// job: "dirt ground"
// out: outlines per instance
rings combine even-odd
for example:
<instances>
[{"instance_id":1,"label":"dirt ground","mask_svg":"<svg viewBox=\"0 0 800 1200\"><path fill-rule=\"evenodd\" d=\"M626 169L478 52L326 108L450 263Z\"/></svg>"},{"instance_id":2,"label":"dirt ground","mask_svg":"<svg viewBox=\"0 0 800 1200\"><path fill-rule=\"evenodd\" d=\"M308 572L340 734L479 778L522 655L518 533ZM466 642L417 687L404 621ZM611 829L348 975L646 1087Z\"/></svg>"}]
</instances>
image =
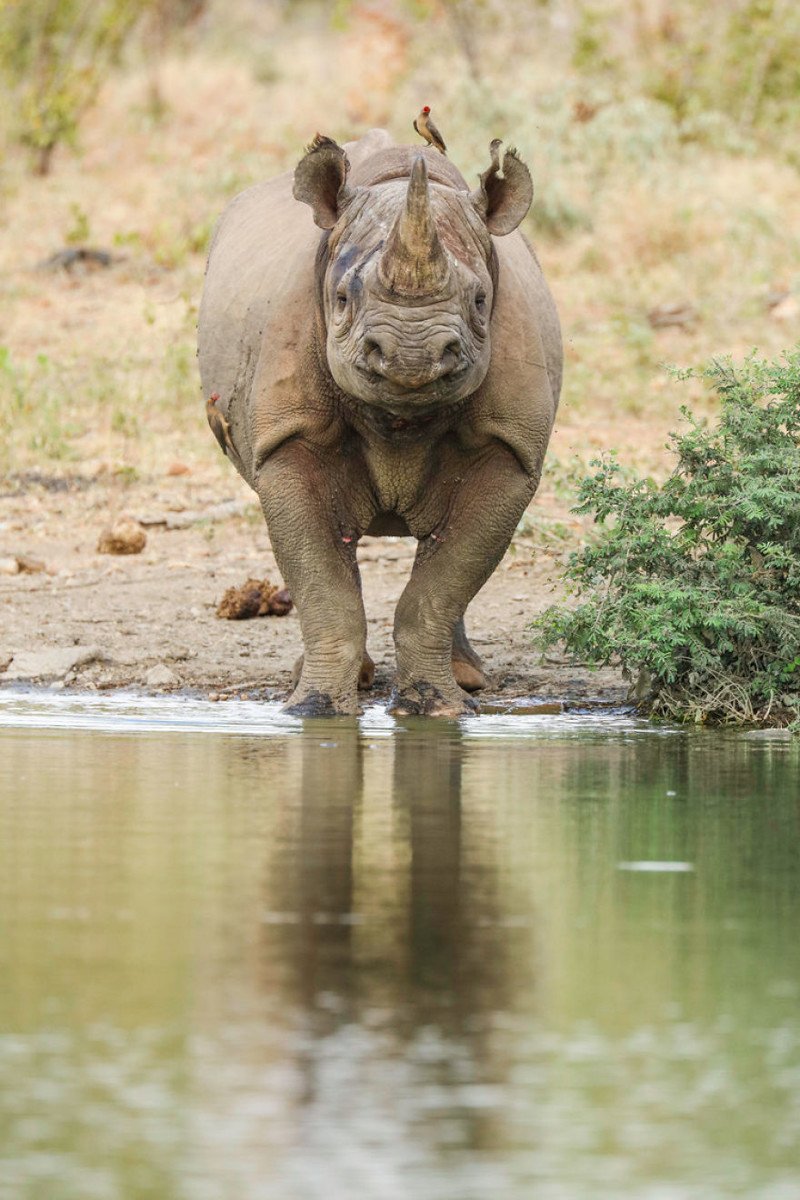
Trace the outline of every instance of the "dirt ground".
<instances>
[{"instance_id":1,"label":"dirt ground","mask_svg":"<svg viewBox=\"0 0 800 1200\"><path fill-rule=\"evenodd\" d=\"M0 682L6 686L36 683L84 689L139 688L149 692L186 690L219 698L244 694L281 698L288 694L292 664L302 649L297 613L235 622L218 618L215 611L225 589L253 577L279 578L258 504L231 469L228 487L192 472L128 486L118 478L31 474L15 477L3 486L0 558L11 571L15 555L45 569L0 575ZM491 686L482 694L483 708L523 700L574 704L623 702L626 688L617 672L593 672L541 655L532 648L527 622L553 600L553 585L564 550L537 546L533 538L520 537L468 612L469 634L487 669ZM364 538L359 552L369 629L369 649L378 667L371 697L382 699L390 694L393 669L392 624L394 609L411 567L416 543L410 538ZM122 512L143 520L149 537L142 553L115 557L96 552L99 533Z\"/></svg>"}]
</instances>

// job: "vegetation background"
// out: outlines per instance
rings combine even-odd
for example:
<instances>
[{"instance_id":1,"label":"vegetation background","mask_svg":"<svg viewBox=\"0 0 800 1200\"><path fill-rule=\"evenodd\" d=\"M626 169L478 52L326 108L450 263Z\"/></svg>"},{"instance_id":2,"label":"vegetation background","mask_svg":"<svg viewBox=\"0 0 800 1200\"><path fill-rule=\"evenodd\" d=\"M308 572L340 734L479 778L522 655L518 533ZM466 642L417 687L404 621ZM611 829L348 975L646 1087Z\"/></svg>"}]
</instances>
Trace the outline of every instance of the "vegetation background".
<instances>
[{"instance_id":1,"label":"vegetation background","mask_svg":"<svg viewBox=\"0 0 800 1200\"><path fill-rule=\"evenodd\" d=\"M206 429L195 363L195 326L209 232L227 200L254 181L292 167L317 129L344 141L377 124L413 142L412 116L429 103L455 162L471 182L485 165L492 136L517 145L532 169L537 196L524 228L537 247L561 311L566 349L565 391L540 493L520 528L520 541L562 563L591 523L568 513L587 463L599 450L618 449L620 465L664 478L669 468L668 431L679 428L685 403L701 418L718 412L719 399L702 370L677 381L665 364L687 369L727 355L740 362L755 347L766 360L797 344L800 327L800 5L785 0L341 0L0 0L0 471L16 494L62 479L151 492L174 471L187 469L194 488L213 498L245 491ZM54 269L40 266L53 254L89 247L110 252L109 267L80 258Z\"/></svg>"},{"instance_id":2,"label":"vegetation background","mask_svg":"<svg viewBox=\"0 0 800 1200\"><path fill-rule=\"evenodd\" d=\"M6 101L0 108L0 466L8 472L53 463L90 473L103 464L148 473L176 457L223 469L202 422L194 360L194 325L209 232L224 202L252 181L291 167L317 128L343 141L379 124L412 141L411 119L424 101L431 104L456 162L470 181L485 164L488 142L495 134L518 145L533 169L537 197L525 227L539 248L563 317L567 358L564 402L550 466L551 479L567 478L570 456L618 445L625 456L657 467L680 404L705 402L702 380L677 388L661 364L693 365L727 352L740 359L752 346L769 356L796 342L800 317L800 8L787 0L537 0L335 0L0 0L0 57ZM36 265L67 245L109 249L117 260L109 270L37 272Z\"/></svg>"}]
</instances>

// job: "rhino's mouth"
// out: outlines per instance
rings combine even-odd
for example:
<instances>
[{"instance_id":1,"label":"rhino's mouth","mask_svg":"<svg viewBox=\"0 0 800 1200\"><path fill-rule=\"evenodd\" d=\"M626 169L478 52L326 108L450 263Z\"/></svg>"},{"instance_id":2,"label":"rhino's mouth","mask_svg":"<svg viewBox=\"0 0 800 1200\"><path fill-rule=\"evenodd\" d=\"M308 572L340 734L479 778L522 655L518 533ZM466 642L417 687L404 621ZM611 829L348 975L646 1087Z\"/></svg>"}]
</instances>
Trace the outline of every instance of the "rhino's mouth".
<instances>
[{"instance_id":1,"label":"rhino's mouth","mask_svg":"<svg viewBox=\"0 0 800 1200\"><path fill-rule=\"evenodd\" d=\"M389 378L365 364L358 367L359 373L369 385L372 402L386 409L398 404L418 406L423 403L434 404L457 394L470 369L470 364L462 363L445 375L426 380L410 379L406 381Z\"/></svg>"}]
</instances>

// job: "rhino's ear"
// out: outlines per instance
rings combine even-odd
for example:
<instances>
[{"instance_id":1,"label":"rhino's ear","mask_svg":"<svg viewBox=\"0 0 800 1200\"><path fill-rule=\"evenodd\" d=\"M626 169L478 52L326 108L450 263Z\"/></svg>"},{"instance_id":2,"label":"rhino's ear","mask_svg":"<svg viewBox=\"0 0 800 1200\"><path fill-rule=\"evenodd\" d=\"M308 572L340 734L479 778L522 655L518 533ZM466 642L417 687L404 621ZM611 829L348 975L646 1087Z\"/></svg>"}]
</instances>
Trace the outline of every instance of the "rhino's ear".
<instances>
[{"instance_id":1,"label":"rhino's ear","mask_svg":"<svg viewBox=\"0 0 800 1200\"><path fill-rule=\"evenodd\" d=\"M310 205L313 211L313 219L320 228L329 230L335 225L343 207L354 193L345 182L350 166L345 151L332 139L317 133L307 149L305 155L295 168L293 194L296 199Z\"/></svg>"},{"instance_id":2,"label":"rhino's ear","mask_svg":"<svg viewBox=\"0 0 800 1200\"><path fill-rule=\"evenodd\" d=\"M533 183L529 170L519 157L515 148L509 148L503 156L502 173L500 163L500 139L494 139L490 145L491 165L481 174L479 187L472 193L472 198L490 233L500 236L510 233L519 225L529 210L533 197Z\"/></svg>"}]
</instances>

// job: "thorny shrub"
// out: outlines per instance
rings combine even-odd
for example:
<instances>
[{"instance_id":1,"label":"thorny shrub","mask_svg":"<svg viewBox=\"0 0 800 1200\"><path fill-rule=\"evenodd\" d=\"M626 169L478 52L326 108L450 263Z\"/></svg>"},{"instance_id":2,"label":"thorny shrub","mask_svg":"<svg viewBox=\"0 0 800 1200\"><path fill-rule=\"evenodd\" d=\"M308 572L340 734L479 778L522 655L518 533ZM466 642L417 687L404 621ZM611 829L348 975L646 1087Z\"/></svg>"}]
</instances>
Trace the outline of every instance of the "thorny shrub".
<instances>
[{"instance_id":1,"label":"thorny shrub","mask_svg":"<svg viewBox=\"0 0 800 1200\"><path fill-rule=\"evenodd\" d=\"M664 484L626 474L613 455L593 462L596 473L582 481L576 512L593 515L600 528L598 539L570 557L566 579L580 601L576 608L551 607L533 624L542 649L563 640L569 652L596 666L619 662L633 682L632 690L641 707L657 715L693 720L784 723L800 721L800 350L773 364L750 357L738 370L728 361L715 363L704 372L722 401L718 423L712 428L683 410L689 428L670 438L678 460Z\"/></svg>"}]
</instances>

